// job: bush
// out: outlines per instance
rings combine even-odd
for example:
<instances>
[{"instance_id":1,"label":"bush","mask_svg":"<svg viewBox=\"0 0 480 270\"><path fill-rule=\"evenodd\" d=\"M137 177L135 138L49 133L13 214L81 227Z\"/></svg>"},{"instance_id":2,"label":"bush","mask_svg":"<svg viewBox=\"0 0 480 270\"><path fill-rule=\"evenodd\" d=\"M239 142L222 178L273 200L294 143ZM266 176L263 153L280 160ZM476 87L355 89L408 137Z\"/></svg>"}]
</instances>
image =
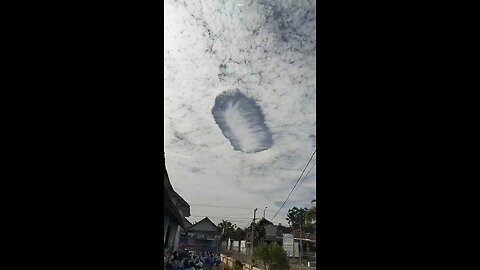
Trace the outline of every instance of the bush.
<instances>
[{"instance_id":1,"label":"bush","mask_svg":"<svg viewBox=\"0 0 480 270\"><path fill-rule=\"evenodd\" d=\"M271 262L270 247L266 244L263 241L256 249L253 256L254 258L255 259L261 261L266 269L267 267Z\"/></svg>"},{"instance_id":2,"label":"bush","mask_svg":"<svg viewBox=\"0 0 480 270\"><path fill-rule=\"evenodd\" d=\"M289 265L288 258L282 247L276 243L272 243L269 245L262 242L255 251L254 256L257 259L263 262L265 268L269 270L289 270Z\"/></svg>"},{"instance_id":3,"label":"bush","mask_svg":"<svg viewBox=\"0 0 480 270\"><path fill-rule=\"evenodd\" d=\"M234 262L233 266L233 270L243 270L243 265L241 261L237 259Z\"/></svg>"},{"instance_id":4,"label":"bush","mask_svg":"<svg viewBox=\"0 0 480 270\"><path fill-rule=\"evenodd\" d=\"M269 269L272 270L284 270L289 269L289 262L287 256L284 251L283 248L275 243L274 242L272 246L271 244L271 249L270 253L272 258L272 263L268 266L270 266Z\"/></svg>"}]
</instances>

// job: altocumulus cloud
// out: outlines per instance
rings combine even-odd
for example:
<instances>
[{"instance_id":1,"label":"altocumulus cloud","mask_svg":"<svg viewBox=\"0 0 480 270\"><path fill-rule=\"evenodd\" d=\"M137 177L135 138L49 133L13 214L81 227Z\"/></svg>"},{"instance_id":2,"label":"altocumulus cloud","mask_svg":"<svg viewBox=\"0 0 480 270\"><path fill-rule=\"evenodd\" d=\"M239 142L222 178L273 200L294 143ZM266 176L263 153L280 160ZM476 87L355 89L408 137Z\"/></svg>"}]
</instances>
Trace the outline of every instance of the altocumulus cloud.
<instances>
[{"instance_id":1,"label":"altocumulus cloud","mask_svg":"<svg viewBox=\"0 0 480 270\"><path fill-rule=\"evenodd\" d=\"M266 217L270 221L291 190L316 146L316 80L316 2L309 0L287 1L262 0L246 2L241 6L221 0L203 1L188 1L166 0L164 6L164 68L164 140L167 167L172 185L191 206L191 223L209 215L217 225L223 219L230 220L240 226L248 226L253 216L253 209L258 208L260 216L266 206ZM312 199L316 198L316 166L307 178L299 184L273 222L285 224L286 212L292 207L310 207Z\"/></svg>"}]
</instances>

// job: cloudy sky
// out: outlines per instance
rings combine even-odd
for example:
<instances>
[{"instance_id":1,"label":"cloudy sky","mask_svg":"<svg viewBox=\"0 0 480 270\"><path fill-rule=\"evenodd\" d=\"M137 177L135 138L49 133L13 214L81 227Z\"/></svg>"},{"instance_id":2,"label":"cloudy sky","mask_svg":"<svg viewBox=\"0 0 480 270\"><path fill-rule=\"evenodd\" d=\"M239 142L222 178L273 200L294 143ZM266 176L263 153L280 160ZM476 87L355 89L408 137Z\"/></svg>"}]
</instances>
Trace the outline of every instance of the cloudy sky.
<instances>
[{"instance_id":1,"label":"cloudy sky","mask_svg":"<svg viewBox=\"0 0 480 270\"><path fill-rule=\"evenodd\" d=\"M244 228L251 220L254 208L258 208L257 217L263 216L263 210L267 205L266 218L271 220L293 187L316 147L316 37L316 20L315 1L279 1L211 0L195 1L165 0L164 5L165 18L164 39L164 140L167 168L173 188L191 205L191 222L198 221L207 215L217 224L224 218ZM316 160L315 155L308 168L308 177L303 180L273 222L287 224L286 213L293 206L312 207L311 201L316 198L316 166L311 169Z\"/></svg>"}]
</instances>

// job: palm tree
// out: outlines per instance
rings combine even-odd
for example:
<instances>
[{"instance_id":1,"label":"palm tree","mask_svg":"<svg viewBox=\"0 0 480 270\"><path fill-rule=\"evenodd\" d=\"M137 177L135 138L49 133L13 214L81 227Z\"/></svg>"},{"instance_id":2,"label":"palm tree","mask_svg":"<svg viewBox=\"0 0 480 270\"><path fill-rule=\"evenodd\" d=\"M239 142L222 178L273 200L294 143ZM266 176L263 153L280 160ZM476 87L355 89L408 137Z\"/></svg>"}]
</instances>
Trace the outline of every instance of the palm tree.
<instances>
[{"instance_id":1,"label":"palm tree","mask_svg":"<svg viewBox=\"0 0 480 270\"><path fill-rule=\"evenodd\" d=\"M311 208L306 212L305 217L307 222L311 223L315 221L316 221L316 207L313 207Z\"/></svg>"},{"instance_id":2,"label":"palm tree","mask_svg":"<svg viewBox=\"0 0 480 270\"><path fill-rule=\"evenodd\" d=\"M224 220L222 218L222 222L218 224L218 226L222 231L222 235L221 240L225 240L232 236L233 235L236 228L236 224L232 224L230 221Z\"/></svg>"}]
</instances>

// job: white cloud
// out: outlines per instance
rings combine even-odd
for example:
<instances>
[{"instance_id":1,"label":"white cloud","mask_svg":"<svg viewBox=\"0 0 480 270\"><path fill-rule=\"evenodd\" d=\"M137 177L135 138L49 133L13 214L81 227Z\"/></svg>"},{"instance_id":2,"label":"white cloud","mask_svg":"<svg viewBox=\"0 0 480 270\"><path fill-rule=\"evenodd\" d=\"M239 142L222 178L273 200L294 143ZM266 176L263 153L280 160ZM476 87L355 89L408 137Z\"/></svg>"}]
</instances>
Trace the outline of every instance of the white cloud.
<instances>
[{"instance_id":1,"label":"white cloud","mask_svg":"<svg viewBox=\"0 0 480 270\"><path fill-rule=\"evenodd\" d=\"M203 215L246 218L236 221L240 225L246 225L253 212L253 208L258 207L257 216L263 216L263 208L268 205L267 218L271 218L278 208L274 202L283 202L299 176L315 147L314 141L316 120L315 50L311 48L312 41L305 41L303 48L300 42L282 41L278 23L259 1L239 7L232 1L179 1L167 0L165 4L164 115L164 140L168 172L173 186L192 206L192 215ZM253 98L264 114L266 123L272 135L273 145L267 150L256 153L246 153L235 151L216 123L212 113L216 97L229 89L239 89L247 96ZM246 149L252 149L260 144L259 137L254 134L242 111L233 106L226 113L227 122L236 127L237 137ZM315 196L316 168L289 199L297 206L307 206ZM290 7L292 14L304 14L309 2L302 0L303 9L282 3L283 14L287 14ZM296 36L293 31L296 21L287 19L283 22L289 38ZM286 224L285 214L279 214L273 222ZM286 212L293 205L289 203L280 212ZM193 204L218 205L219 207L196 206ZM308 29L303 28L297 36L301 37ZM219 206L242 207L247 209L231 208L222 208ZM215 222L219 222L220 218L211 218ZM200 217L189 220L199 221Z\"/></svg>"}]
</instances>

